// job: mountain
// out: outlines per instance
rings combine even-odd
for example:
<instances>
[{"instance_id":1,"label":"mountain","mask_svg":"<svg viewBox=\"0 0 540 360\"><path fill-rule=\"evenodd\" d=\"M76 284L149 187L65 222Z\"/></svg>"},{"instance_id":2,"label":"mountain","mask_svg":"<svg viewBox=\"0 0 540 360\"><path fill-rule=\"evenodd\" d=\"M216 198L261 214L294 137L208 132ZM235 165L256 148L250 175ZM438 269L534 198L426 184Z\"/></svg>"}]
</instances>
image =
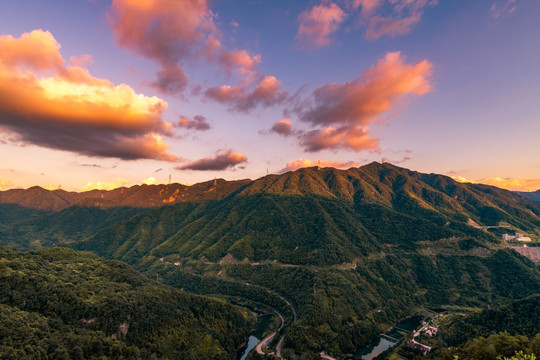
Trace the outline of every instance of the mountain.
<instances>
[{"instance_id":1,"label":"mountain","mask_svg":"<svg viewBox=\"0 0 540 360\"><path fill-rule=\"evenodd\" d=\"M353 261L357 257L380 251L389 247L414 248L421 242L453 238L475 237L481 243L497 243L497 238L480 227L495 226L501 223L536 236L540 235L540 204L523 198L511 192L483 185L463 184L444 176L421 174L387 164L374 163L361 168L345 170L308 168L280 175L271 175L246 184L220 201L187 202L171 207L161 207L136 216L125 222L103 230L75 245L78 249L95 251L102 256L112 256L131 263L151 254L159 257L174 254L195 259L203 257L215 262L230 254L237 260L248 259L252 261L275 260L285 263L298 264L327 265Z\"/></svg>"},{"instance_id":2,"label":"mountain","mask_svg":"<svg viewBox=\"0 0 540 360\"><path fill-rule=\"evenodd\" d=\"M4 191L0 191L0 204L17 205L24 208L47 211L59 211L74 206L106 207L104 208L122 207L151 208L181 202L198 202L206 200L220 200L250 181L249 180L229 181L217 179L189 186L176 183L167 185L138 185L127 188L122 187L110 191L102 190L93 190L79 193L60 190L49 191L37 186L26 189L16 189Z\"/></svg>"},{"instance_id":3,"label":"mountain","mask_svg":"<svg viewBox=\"0 0 540 360\"><path fill-rule=\"evenodd\" d=\"M31 210L41 212L0 226L0 243L20 248L52 245L60 241L78 250L91 251L105 258L125 261L151 278L158 278L169 285L199 294L220 295L233 302L269 308L281 315L284 322L279 334L284 336L284 353L312 355L324 351L340 359L375 340L386 329L423 308L453 304L478 307L499 306L540 292L540 271L536 265L513 250L505 248L500 236L502 232L519 231L538 241L540 234L540 204L515 193L484 185L459 183L446 176L420 173L388 164L373 163L362 167L343 170L328 168L307 168L279 175L269 175L254 181L229 182L217 180L187 187L177 184L150 187L140 186L84 198L59 211ZM86 211L96 214L92 221L82 222ZM31 211L19 204L3 204L24 211ZM179 194L172 203L167 202L171 193Z\"/></svg>"},{"instance_id":4,"label":"mountain","mask_svg":"<svg viewBox=\"0 0 540 360\"><path fill-rule=\"evenodd\" d=\"M540 189L534 192L517 192L521 195L527 198L540 202Z\"/></svg>"},{"instance_id":5,"label":"mountain","mask_svg":"<svg viewBox=\"0 0 540 360\"><path fill-rule=\"evenodd\" d=\"M2 275L0 279L0 352L3 358L32 359L36 358L73 359L141 359L160 358L193 359L235 359L236 350L247 336L253 321L243 310L224 303L199 296L190 295L146 278L127 265L116 261L105 261L92 254L75 252L67 249L53 248L24 253L0 247L0 267Z\"/></svg>"}]
</instances>

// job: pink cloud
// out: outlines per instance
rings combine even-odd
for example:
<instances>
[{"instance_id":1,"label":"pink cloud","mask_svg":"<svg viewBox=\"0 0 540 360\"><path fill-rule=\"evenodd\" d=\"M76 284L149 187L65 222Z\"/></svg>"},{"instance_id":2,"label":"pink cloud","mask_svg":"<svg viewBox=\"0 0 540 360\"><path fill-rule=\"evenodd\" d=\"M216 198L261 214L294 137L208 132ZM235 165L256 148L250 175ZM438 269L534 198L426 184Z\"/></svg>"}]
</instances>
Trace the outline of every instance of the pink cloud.
<instances>
[{"instance_id":1,"label":"pink cloud","mask_svg":"<svg viewBox=\"0 0 540 360\"><path fill-rule=\"evenodd\" d=\"M370 138L369 129L364 127L342 127L340 128L326 127L324 128L306 132L300 139L300 144L305 147L305 151L310 152L315 152L327 149L347 149L359 152L364 150L379 151L379 144L378 139Z\"/></svg>"},{"instance_id":2,"label":"pink cloud","mask_svg":"<svg viewBox=\"0 0 540 360\"><path fill-rule=\"evenodd\" d=\"M0 36L0 127L14 135L15 141L25 144L33 144L50 148L70 151L85 155L101 157L116 157L124 159L138 159L142 158L175 161L176 157L166 152L169 146L163 141L162 135L172 135L172 126L162 120L161 115L168 103L156 97L149 97L135 93L133 89L127 85L115 85L107 80L94 77L85 68L66 64L59 52L60 46L50 32L35 30L16 39L9 35Z\"/></svg>"},{"instance_id":3,"label":"pink cloud","mask_svg":"<svg viewBox=\"0 0 540 360\"><path fill-rule=\"evenodd\" d=\"M209 171L220 171L235 167L237 165L243 163L247 161L247 157L240 153L234 152L230 149L226 150L218 150L215 156L205 158L191 162L183 166L176 167L177 170L186 170Z\"/></svg>"},{"instance_id":4,"label":"pink cloud","mask_svg":"<svg viewBox=\"0 0 540 360\"><path fill-rule=\"evenodd\" d=\"M330 167L337 168L346 169L354 167L359 167L361 164L352 161L344 162L335 161L319 160L316 162L311 160L305 159L298 159L287 163L285 167L279 171L280 174L288 172L297 170L301 168L318 166L325 167Z\"/></svg>"},{"instance_id":5,"label":"pink cloud","mask_svg":"<svg viewBox=\"0 0 540 360\"><path fill-rule=\"evenodd\" d=\"M399 51L388 54L376 64L358 78L343 84L335 83L322 86L314 91L311 99L297 110L301 120L315 127L322 127L322 129L316 129L306 132L301 138L301 143L307 151L317 151L328 148L346 148L354 151L369 150L378 151L378 140L370 138L368 125L381 115L393 109L403 98L413 95L421 95L430 91L432 86L430 80L432 65L429 61L425 60L414 65L406 64Z\"/></svg>"},{"instance_id":6,"label":"pink cloud","mask_svg":"<svg viewBox=\"0 0 540 360\"><path fill-rule=\"evenodd\" d=\"M490 8L490 13L492 17L496 19L503 16L509 16L514 13L515 10L517 9L516 0L509 0L505 1L494 2Z\"/></svg>"},{"instance_id":7,"label":"pink cloud","mask_svg":"<svg viewBox=\"0 0 540 360\"><path fill-rule=\"evenodd\" d=\"M283 119L277 122L271 127L270 131L286 137L291 135L292 133L291 121L287 118L283 118Z\"/></svg>"},{"instance_id":8,"label":"pink cloud","mask_svg":"<svg viewBox=\"0 0 540 360\"><path fill-rule=\"evenodd\" d=\"M224 48L220 40L222 36L214 21L216 16L209 7L209 1L205 0L113 0L109 15L109 21L113 30L118 43L134 52L157 62L161 68L158 72L156 81L152 84L162 92L166 94L175 94L182 93L187 87L189 80L183 65L189 61L199 61L204 60L222 67L229 76L234 73L240 76L244 82L249 82L256 77L257 72L255 68L261 61L260 55L251 55L245 50L234 50L230 51Z\"/></svg>"},{"instance_id":9,"label":"pink cloud","mask_svg":"<svg viewBox=\"0 0 540 360\"><path fill-rule=\"evenodd\" d=\"M205 91L205 97L226 104L230 105L230 110L246 112L260 105L268 107L281 103L287 98L288 93L280 91L281 87L281 82L272 76L266 76L258 83L252 91L244 86L230 86L226 85L210 88Z\"/></svg>"},{"instance_id":10,"label":"pink cloud","mask_svg":"<svg viewBox=\"0 0 540 360\"><path fill-rule=\"evenodd\" d=\"M323 47L329 44L331 40L331 36L338 30L339 25L343 22L346 17L346 13L337 5L333 2L328 5L318 5L301 13L298 18L300 24L296 39L302 46L309 48L318 48Z\"/></svg>"},{"instance_id":11,"label":"pink cloud","mask_svg":"<svg viewBox=\"0 0 540 360\"><path fill-rule=\"evenodd\" d=\"M385 35L392 37L406 34L412 31L413 27L419 23L422 17L424 10L427 6L433 6L437 4L439 0L388 0L386 1L362 0L357 2L363 6L360 15L361 22L367 26L366 37L369 40L375 40Z\"/></svg>"},{"instance_id":12,"label":"pink cloud","mask_svg":"<svg viewBox=\"0 0 540 360\"><path fill-rule=\"evenodd\" d=\"M211 128L210 124L204 116L200 115L196 115L193 119L189 119L183 116L180 119L177 125L179 127L184 128L190 130L194 130L203 131L208 130Z\"/></svg>"}]
</instances>

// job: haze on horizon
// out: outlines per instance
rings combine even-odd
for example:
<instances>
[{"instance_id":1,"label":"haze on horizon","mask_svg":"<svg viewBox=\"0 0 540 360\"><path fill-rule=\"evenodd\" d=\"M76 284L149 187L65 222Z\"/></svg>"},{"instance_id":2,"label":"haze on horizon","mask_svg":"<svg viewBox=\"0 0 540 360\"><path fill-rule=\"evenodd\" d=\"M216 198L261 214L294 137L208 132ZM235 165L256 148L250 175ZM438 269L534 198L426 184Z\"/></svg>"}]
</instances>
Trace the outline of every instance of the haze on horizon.
<instances>
[{"instance_id":1,"label":"haze on horizon","mask_svg":"<svg viewBox=\"0 0 540 360\"><path fill-rule=\"evenodd\" d=\"M360 166L373 161L384 161L423 172L444 174L462 181L471 180L514 190L532 191L540 188L539 96L540 73L537 60L540 56L540 2L525 0L444 1L430 0L386 0L248 1L240 3L228 0L91 0L43 2L34 0L0 3L0 190L37 185L47 188L82 190L167 182L194 183L218 177L228 179L254 178L318 164L341 168Z\"/></svg>"}]
</instances>

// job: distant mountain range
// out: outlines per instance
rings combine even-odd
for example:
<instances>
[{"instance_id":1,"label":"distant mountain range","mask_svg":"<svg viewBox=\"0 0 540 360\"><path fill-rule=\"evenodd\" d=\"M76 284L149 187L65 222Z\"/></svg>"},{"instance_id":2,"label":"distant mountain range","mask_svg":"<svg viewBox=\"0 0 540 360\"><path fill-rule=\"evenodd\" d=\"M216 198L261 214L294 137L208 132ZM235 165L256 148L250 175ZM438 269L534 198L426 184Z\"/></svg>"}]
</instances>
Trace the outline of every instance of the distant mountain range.
<instances>
[{"instance_id":1,"label":"distant mountain range","mask_svg":"<svg viewBox=\"0 0 540 360\"><path fill-rule=\"evenodd\" d=\"M534 192L518 192L518 193L527 198L540 202L540 189Z\"/></svg>"},{"instance_id":2,"label":"distant mountain range","mask_svg":"<svg viewBox=\"0 0 540 360\"><path fill-rule=\"evenodd\" d=\"M385 163L372 163L362 167L345 170L313 167L253 180L227 181L219 179L189 186L177 184L141 186L105 191L75 193L37 189L0 191L0 245L26 250L55 245L91 251L105 258L125 261L147 275L179 288L202 294L215 294L267 306L284 315L285 346L298 354L314 354L324 350L341 356L376 339L382 330L425 306L456 304L471 306L501 305L540 292L540 271L535 264L510 249L504 249L500 235L504 232L517 231L540 240L540 203L517 193L485 185L461 183L442 175L420 173Z\"/></svg>"}]
</instances>

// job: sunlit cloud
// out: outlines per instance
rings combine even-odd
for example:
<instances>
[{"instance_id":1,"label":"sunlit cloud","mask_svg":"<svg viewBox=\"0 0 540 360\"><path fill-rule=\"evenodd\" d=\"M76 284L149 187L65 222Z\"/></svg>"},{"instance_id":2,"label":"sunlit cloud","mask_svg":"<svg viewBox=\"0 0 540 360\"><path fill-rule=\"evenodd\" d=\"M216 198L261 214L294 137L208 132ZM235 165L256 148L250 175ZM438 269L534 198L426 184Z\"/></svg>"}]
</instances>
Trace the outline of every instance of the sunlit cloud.
<instances>
[{"instance_id":1,"label":"sunlit cloud","mask_svg":"<svg viewBox=\"0 0 540 360\"><path fill-rule=\"evenodd\" d=\"M492 177L488 178L484 178L477 180L473 180L467 179L461 176L450 176L455 180L460 182L477 184L477 183L494 186L504 189L515 191L532 192L540 189L540 179L526 179L508 178Z\"/></svg>"},{"instance_id":2,"label":"sunlit cloud","mask_svg":"<svg viewBox=\"0 0 540 360\"><path fill-rule=\"evenodd\" d=\"M315 89L310 99L295 110L298 114L300 119L316 128L305 132L300 141L306 151L311 152L326 149L348 149L358 152L364 150L379 151L378 140L371 137L369 133L369 125L383 114L393 109L406 98L413 95L421 95L430 91L432 87L430 79L432 72L432 65L429 61L424 60L416 64L406 64L403 56L398 51L387 54L360 77L343 84L333 83Z\"/></svg>"},{"instance_id":3,"label":"sunlit cloud","mask_svg":"<svg viewBox=\"0 0 540 360\"><path fill-rule=\"evenodd\" d=\"M322 160L314 161L307 159L298 159L287 163L285 167L279 171L280 174L288 172L297 170L301 168L312 167L316 166L325 167L329 167L345 169L362 166L358 163L353 161L343 162Z\"/></svg>"},{"instance_id":4,"label":"sunlit cloud","mask_svg":"<svg viewBox=\"0 0 540 360\"><path fill-rule=\"evenodd\" d=\"M306 152L317 152L326 149L346 149L358 152L365 150L369 150L377 152L380 150L378 139L371 138L368 127L350 127L344 126L339 128L335 128L330 126L324 128L305 132L301 137L300 144L304 147Z\"/></svg>"},{"instance_id":5,"label":"sunlit cloud","mask_svg":"<svg viewBox=\"0 0 540 360\"><path fill-rule=\"evenodd\" d=\"M323 4L314 6L309 10L302 12L298 17L299 27L296 39L299 43L301 47L308 48L319 48L328 45L331 41L331 37L337 30L339 26L346 17L346 13L337 5L333 2L328 5Z\"/></svg>"},{"instance_id":6,"label":"sunlit cloud","mask_svg":"<svg viewBox=\"0 0 540 360\"><path fill-rule=\"evenodd\" d=\"M508 16L512 15L515 11L517 8L517 0L507 0L505 1L500 1L494 2L490 8L490 13L492 17L496 19L501 17Z\"/></svg>"},{"instance_id":7,"label":"sunlit cloud","mask_svg":"<svg viewBox=\"0 0 540 360\"><path fill-rule=\"evenodd\" d=\"M100 190L112 190L121 187L123 187L131 183L131 180L121 178L117 178L116 180L105 181L101 182L89 182L83 187L81 191Z\"/></svg>"},{"instance_id":8,"label":"sunlit cloud","mask_svg":"<svg viewBox=\"0 0 540 360\"><path fill-rule=\"evenodd\" d=\"M224 85L207 89L205 93L206 98L229 105L229 110L236 111L246 112L260 105L266 107L273 106L284 102L288 96L288 92L281 91L281 82L273 76L266 76L251 90L243 86L232 86Z\"/></svg>"},{"instance_id":9,"label":"sunlit cloud","mask_svg":"<svg viewBox=\"0 0 540 360\"><path fill-rule=\"evenodd\" d=\"M13 185L11 181L7 180L4 180L0 179L0 190L5 190L3 189L8 188L12 186Z\"/></svg>"},{"instance_id":10,"label":"sunlit cloud","mask_svg":"<svg viewBox=\"0 0 540 360\"><path fill-rule=\"evenodd\" d=\"M209 157L194 161L182 166L176 167L177 170L189 170L208 171L212 170L217 171L225 170L229 168L233 168L237 165L243 163L247 161L247 157L240 153L234 152L230 149L226 150L218 150L215 156Z\"/></svg>"},{"instance_id":11,"label":"sunlit cloud","mask_svg":"<svg viewBox=\"0 0 540 360\"><path fill-rule=\"evenodd\" d=\"M155 177L151 177L144 179L142 182L143 184L148 185L154 185L156 182Z\"/></svg>"},{"instance_id":12,"label":"sunlit cloud","mask_svg":"<svg viewBox=\"0 0 540 360\"><path fill-rule=\"evenodd\" d=\"M183 128L190 130L194 130L203 131L208 130L211 128L210 124L204 116L200 115L196 115L193 119L190 119L184 116L181 116L181 117L177 124L178 127Z\"/></svg>"},{"instance_id":13,"label":"sunlit cloud","mask_svg":"<svg viewBox=\"0 0 540 360\"><path fill-rule=\"evenodd\" d=\"M59 51L60 46L50 32L39 30L35 30L16 39L9 35L0 36L0 126L14 134L17 142L70 151L89 156L106 157L115 157L123 159L153 159L171 161L177 160L176 156L166 153L169 146L162 140L162 135L172 135L174 127L162 120L161 115L168 103L156 97L148 97L137 93L129 86L125 84L115 85L107 80L94 77L82 66L66 65Z\"/></svg>"},{"instance_id":14,"label":"sunlit cloud","mask_svg":"<svg viewBox=\"0 0 540 360\"><path fill-rule=\"evenodd\" d=\"M221 67L230 76L236 73L241 79L241 83L248 83L254 80L257 75L256 67L261 61L260 55L251 55L246 50L240 49L228 50L221 43L222 36L214 20L216 16L209 7L209 0L156 0L152 1L144 0L113 0L109 15L109 22L114 31L118 44L134 52L157 62L160 66L154 86L164 94L179 94L185 91L189 81L188 76L184 68L186 62L203 60Z\"/></svg>"}]
</instances>

